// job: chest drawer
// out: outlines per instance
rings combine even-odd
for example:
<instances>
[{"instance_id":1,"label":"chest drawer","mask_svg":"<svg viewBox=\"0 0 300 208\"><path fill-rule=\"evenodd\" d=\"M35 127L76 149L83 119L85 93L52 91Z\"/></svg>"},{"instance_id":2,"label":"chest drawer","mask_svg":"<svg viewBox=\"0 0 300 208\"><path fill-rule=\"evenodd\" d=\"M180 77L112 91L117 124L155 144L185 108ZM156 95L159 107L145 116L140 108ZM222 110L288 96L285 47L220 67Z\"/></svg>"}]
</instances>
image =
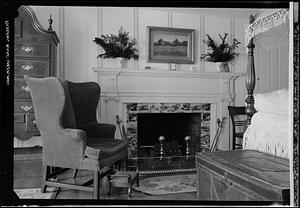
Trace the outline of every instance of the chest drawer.
<instances>
[{"instance_id":1,"label":"chest drawer","mask_svg":"<svg viewBox=\"0 0 300 208\"><path fill-rule=\"evenodd\" d=\"M30 60L25 60L15 59L15 75L18 76L30 75L43 76L49 76L49 61Z\"/></svg>"},{"instance_id":2,"label":"chest drawer","mask_svg":"<svg viewBox=\"0 0 300 208\"><path fill-rule=\"evenodd\" d=\"M21 78L20 79L16 78L15 77L14 84L14 97L17 98L27 99L31 99L30 91L25 80Z\"/></svg>"},{"instance_id":3,"label":"chest drawer","mask_svg":"<svg viewBox=\"0 0 300 208\"><path fill-rule=\"evenodd\" d=\"M17 102L17 100L14 104L14 112L20 112L24 113L29 112L33 112L34 110L33 105L31 101L21 101Z\"/></svg>"},{"instance_id":4,"label":"chest drawer","mask_svg":"<svg viewBox=\"0 0 300 208\"><path fill-rule=\"evenodd\" d=\"M15 45L14 50L15 56L32 57L49 58L49 45L47 44L28 43L20 42L16 42Z\"/></svg>"},{"instance_id":5,"label":"chest drawer","mask_svg":"<svg viewBox=\"0 0 300 208\"><path fill-rule=\"evenodd\" d=\"M15 124L20 126L21 124L25 130L25 132L37 132L38 130L38 129L35 123L35 117L34 113L19 113L15 112L14 115L14 122Z\"/></svg>"}]
</instances>

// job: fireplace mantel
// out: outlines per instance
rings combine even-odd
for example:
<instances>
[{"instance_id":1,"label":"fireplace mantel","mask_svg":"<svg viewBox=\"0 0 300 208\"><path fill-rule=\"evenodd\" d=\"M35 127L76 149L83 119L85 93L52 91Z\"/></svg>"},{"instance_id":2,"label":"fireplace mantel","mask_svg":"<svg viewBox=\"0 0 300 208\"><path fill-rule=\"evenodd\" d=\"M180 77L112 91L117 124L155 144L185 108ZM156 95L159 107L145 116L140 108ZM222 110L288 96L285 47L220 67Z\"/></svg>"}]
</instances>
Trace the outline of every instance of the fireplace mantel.
<instances>
[{"instance_id":1,"label":"fireplace mantel","mask_svg":"<svg viewBox=\"0 0 300 208\"><path fill-rule=\"evenodd\" d=\"M241 73L235 73L225 72L221 73L211 72L177 71L163 70L141 70L137 71L129 70L94 68L92 69L98 73L98 81L101 86L101 92L105 95L111 97L117 96L117 98L135 95L138 96L148 96L152 97L161 96L198 96L204 98L234 99L233 83L236 78L245 75Z\"/></svg>"},{"instance_id":2,"label":"fireplace mantel","mask_svg":"<svg viewBox=\"0 0 300 208\"><path fill-rule=\"evenodd\" d=\"M126 111L125 107L126 103L211 103L211 131L214 137L217 126L216 122L218 118L221 119L224 117L228 118L228 113L227 106L233 104L235 95L234 90L234 80L239 77L244 75L243 73L217 72L176 71L164 70L129 70L110 68L93 68L93 71L97 73L98 77L98 82L101 87L101 92L99 118L101 122L115 123L115 116L118 115L125 120L126 116ZM221 138L222 142L220 149L229 149L230 145L229 134L229 119L227 119L227 126L225 123L225 129L223 135L226 138Z\"/></svg>"},{"instance_id":3,"label":"fireplace mantel","mask_svg":"<svg viewBox=\"0 0 300 208\"><path fill-rule=\"evenodd\" d=\"M120 74L126 75L129 76L135 76L133 75L140 76L165 76L170 77L168 76L175 77L181 76L188 77L205 77L210 78L208 77L220 78L224 77L224 79L232 77L244 76L244 73L240 73L222 72L210 72L190 71L182 71L162 70L135 70L130 70L115 68L98 68L96 67L92 69L93 71L103 75Z\"/></svg>"}]
</instances>

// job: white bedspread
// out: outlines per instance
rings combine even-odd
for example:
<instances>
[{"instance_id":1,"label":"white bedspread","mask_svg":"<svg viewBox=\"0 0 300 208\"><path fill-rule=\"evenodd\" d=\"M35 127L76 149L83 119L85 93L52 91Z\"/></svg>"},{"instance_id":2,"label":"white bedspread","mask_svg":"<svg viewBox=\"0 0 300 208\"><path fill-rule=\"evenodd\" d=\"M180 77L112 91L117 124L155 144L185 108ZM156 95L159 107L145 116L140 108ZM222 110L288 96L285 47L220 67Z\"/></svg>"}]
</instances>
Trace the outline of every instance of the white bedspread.
<instances>
[{"instance_id":1,"label":"white bedspread","mask_svg":"<svg viewBox=\"0 0 300 208\"><path fill-rule=\"evenodd\" d=\"M288 115L283 115L265 112L258 112L253 115L251 121L251 125L247 129L244 134L243 143L243 149L253 149L267 153L273 155L281 157L288 158L289 139L288 138Z\"/></svg>"},{"instance_id":2,"label":"white bedspread","mask_svg":"<svg viewBox=\"0 0 300 208\"><path fill-rule=\"evenodd\" d=\"M266 93L259 93L254 95L255 102L254 103L254 108L259 112L261 111L266 112L280 114L284 115L288 115L289 95L288 89L282 89L278 90Z\"/></svg>"}]
</instances>

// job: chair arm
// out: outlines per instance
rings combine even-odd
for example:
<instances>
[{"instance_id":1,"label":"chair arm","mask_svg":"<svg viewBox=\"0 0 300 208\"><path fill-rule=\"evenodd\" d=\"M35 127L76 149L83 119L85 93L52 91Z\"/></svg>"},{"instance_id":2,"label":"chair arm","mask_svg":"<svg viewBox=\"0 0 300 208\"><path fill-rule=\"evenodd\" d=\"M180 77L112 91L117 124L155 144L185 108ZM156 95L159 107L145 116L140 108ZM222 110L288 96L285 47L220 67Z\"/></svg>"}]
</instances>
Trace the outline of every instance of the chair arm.
<instances>
[{"instance_id":1,"label":"chair arm","mask_svg":"<svg viewBox=\"0 0 300 208\"><path fill-rule=\"evenodd\" d=\"M67 147L69 152L70 151L70 147L74 147L73 150L75 150L74 153L79 154L82 156L84 155L84 152L86 148L87 140L87 135L85 131L78 129L67 129L69 128L63 130L63 131L67 139L65 140L66 142L66 149Z\"/></svg>"},{"instance_id":2,"label":"chair arm","mask_svg":"<svg viewBox=\"0 0 300 208\"><path fill-rule=\"evenodd\" d=\"M116 126L113 124L107 124L101 123L103 124L98 123L95 123L91 124L78 124L76 128L84 130L87 134L88 137L95 137L107 139L114 139L115 137Z\"/></svg>"},{"instance_id":3,"label":"chair arm","mask_svg":"<svg viewBox=\"0 0 300 208\"><path fill-rule=\"evenodd\" d=\"M87 135L85 131L80 129L75 129L65 128L67 129L63 129L64 134L69 138L74 139L74 141L84 143L86 144L87 139Z\"/></svg>"},{"instance_id":4,"label":"chair arm","mask_svg":"<svg viewBox=\"0 0 300 208\"><path fill-rule=\"evenodd\" d=\"M82 161L84 158L84 154L86 147L87 141L87 137L85 132L81 130L77 129L61 129L58 131L53 131L43 136L43 164L51 166L71 168L80 168Z\"/></svg>"}]
</instances>

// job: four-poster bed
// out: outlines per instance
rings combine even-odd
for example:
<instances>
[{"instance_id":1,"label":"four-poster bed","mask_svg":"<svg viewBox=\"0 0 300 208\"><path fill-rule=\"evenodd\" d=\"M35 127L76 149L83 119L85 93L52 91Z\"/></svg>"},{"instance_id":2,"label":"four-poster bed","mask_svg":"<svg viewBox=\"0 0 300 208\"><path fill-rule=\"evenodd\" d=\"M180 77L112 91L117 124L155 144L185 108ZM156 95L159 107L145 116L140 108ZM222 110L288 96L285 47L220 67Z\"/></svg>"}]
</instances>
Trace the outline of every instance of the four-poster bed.
<instances>
[{"instance_id":1,"label":"four-poster bed","mask_svg":"<svg viewBox=\"0 0 300 208\"><path fill-rule=\"evenodd\" d=\"M245 83L246 81L247 96L246 101L247 127L243 137L243 150L231 151L204 152L197 154L196 162L198 183L197 184L197 199L202 200L245 201L272 201L286 204L290 204L290 180L289 157L288 152L289 147L288 132L288 105L289 101L288 89L283 88L269 91L266 93L254 93L256 77L255 78L254 55L254 42L253 38L258 34L266 31L273 27L278 26L286 22L286 18L289 10L284 9L275 11L261 18L261 14L256 17L250 15L250 24L247 28L246 33L246 45L248 49L248 59ZM284 71L288 71L287 67Z\"/></svg>"},{"instance_id":2,"label":"four-poster bed","mask_svg":"<svg viewBox=\"0 0 300 208\"><path fill-rule=\"evenodd\" d=\"M265 32L274 27L281 25L288 24L288 9L270 9L254 16L252 14L249 19L249 24L245 31L245 35L246 45L248 49L248 58L245 81L247 93L246 102L246 110L248 127L244 135L243 144L243 149L254 149L268 153L277 156L288 158L288 96L288 89L281 89L267 93L258 93L254 95L256 77L255 73L254 56L254 38L259 34Z\"/></svg>"}]
</instances>

